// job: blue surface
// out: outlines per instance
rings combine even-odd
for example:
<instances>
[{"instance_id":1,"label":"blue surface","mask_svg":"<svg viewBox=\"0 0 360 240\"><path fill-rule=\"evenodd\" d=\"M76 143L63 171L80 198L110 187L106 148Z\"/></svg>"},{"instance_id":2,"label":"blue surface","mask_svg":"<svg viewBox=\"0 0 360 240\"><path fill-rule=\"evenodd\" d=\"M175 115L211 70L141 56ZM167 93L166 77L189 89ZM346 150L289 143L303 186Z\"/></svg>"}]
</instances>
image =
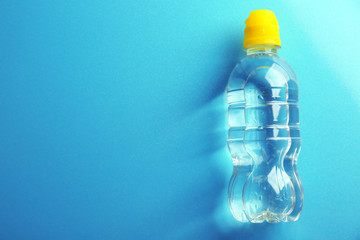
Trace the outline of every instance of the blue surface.
<instances>
[{"instance_id":1,"label":"blue surface","mask_svg":"<svg viewBox=\"0 0 360 240\"><path fill-rule=\"evenodd\" d=\"M360 35L358 31L360 4L355 1L278 1L167 1L163 0L115 1L14 1L2 0L0 6L0 239L323 239L360 239L359 171L360 67L358 42ZM232 219L226 200L226 188L233 167L226 146L224 91L228 76L241 52L244 22L251 10L266 8L274 11L279 21L282 44L280 55L290 63L298 75L300 87L301 126L303 142L298 167L305 189L305 206L298 222L275 224L241 224Z\"/></svg>"}]
</instances>

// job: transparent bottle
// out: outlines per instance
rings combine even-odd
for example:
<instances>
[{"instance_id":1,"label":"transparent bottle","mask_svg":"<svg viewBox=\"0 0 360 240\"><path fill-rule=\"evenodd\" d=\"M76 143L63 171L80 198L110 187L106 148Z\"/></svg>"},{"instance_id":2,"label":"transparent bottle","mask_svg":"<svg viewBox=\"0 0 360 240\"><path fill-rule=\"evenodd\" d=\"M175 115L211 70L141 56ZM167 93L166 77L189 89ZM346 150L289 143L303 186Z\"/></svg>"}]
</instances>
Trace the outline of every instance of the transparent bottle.
<instances>
[{"instance_id":1,"label":"transparent bottle","mask_svg":"<svg viewBox=\"0 0 360 240\"><path fill-rule=\"evenodd\" d=\"M239 221L257 223L264 222L294 221L298 219L303 205L303 188L296 167L297 158L299 154L301 145L299 126L298 91L298 82L295 74L287 62L277 55L277 51L280 47L280 42L276 17L271 11L265 10L252 11L246 25L244 47L248 55L238 63L232 72L230 77L227 91L229 108L228 113L229 130L228 145L233 161L234 169L229 185L228 192L229 205L234 217Z\"/></svg>"}]
</instances>

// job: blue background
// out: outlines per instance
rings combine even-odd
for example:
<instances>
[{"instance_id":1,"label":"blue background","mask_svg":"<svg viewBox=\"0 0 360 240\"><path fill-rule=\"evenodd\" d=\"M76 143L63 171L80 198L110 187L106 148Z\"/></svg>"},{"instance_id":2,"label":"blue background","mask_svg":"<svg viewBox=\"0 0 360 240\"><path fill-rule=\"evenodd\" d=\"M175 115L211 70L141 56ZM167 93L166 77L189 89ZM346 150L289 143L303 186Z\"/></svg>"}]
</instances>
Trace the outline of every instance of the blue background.
<instances>
[{"instance_id":1,"label":"blue background","mask_svg":"<svg viewBox=\"0 0 360 240\"><path fill-rule=\"evenodd\" d=\"M360 239L359 199L360 79L359 43L360 3L354 0L317 1L307 0L288 1L192 0L175 1L155 0L121 1L100 0L96 1L17 1L1 0L0 6L0 239L278 239ZM305 190L305 206L298 222L274 224L241 224L232 219L227 203L226 194L227 184L232 172L232 163L226 147L226 115L224 90L230 73L238 58L244 55L241 50L245 20L251 10L269 9L274 11L279 21L282 44L280 55L292 65L298 75L300 86L301 125L303 144L298 166Z\"/></svg>"}]
</instances>

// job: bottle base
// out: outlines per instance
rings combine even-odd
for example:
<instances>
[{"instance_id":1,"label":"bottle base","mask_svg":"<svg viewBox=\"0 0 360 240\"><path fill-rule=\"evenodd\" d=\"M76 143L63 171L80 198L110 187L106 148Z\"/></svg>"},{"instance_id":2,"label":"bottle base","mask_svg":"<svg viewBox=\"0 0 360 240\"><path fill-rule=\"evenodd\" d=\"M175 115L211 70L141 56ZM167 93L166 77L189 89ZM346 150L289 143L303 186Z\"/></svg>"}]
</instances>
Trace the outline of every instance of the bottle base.
<instances>
[{"instance_id":1,"label":"bottle base","mask_svg":"<svg viewBox=\"0 0 360 240\"><path fill-rule=\"evenodd\" d=\"M265 212L263 212L252 219L251 218L250 222L255 223L261 223L265 221L269 223L277 223L281 221L281 218L280 218L272 213L267 211Z\"/></svg>"}]
</instances>

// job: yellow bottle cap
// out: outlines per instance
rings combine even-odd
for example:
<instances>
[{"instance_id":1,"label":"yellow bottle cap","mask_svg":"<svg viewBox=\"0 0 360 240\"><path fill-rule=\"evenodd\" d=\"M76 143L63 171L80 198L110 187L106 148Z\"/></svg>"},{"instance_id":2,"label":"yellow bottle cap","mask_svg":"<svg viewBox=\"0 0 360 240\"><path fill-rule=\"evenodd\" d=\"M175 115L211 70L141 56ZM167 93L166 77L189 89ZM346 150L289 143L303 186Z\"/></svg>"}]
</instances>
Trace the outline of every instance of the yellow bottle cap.
<instances>
[{"instance_id":1,"label":"yellow bottle cap","mask_svg":"<svg viewBox=\"0 0 360 240\"><path fill-rule=\"evenodd\" d=\"M251 45L262 44L268 44L275 45L280 47L281 43L279 33L279 27L278 22L275 15L272 11L268 10L256 10L251 12L248 18L245 22L246 24L244 36L244 40L243 47L248 49Z\"/></svg>"}]
</instances>

